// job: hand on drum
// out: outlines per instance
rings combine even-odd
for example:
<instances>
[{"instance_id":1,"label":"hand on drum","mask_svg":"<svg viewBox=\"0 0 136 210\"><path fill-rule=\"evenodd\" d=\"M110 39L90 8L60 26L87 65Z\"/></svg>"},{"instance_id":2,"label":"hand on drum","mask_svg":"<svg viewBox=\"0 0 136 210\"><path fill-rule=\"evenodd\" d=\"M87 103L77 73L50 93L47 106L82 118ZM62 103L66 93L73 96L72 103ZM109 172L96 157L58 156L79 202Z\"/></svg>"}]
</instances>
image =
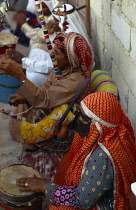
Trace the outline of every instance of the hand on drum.
<instances>
[{"instance_id":1,"label":"hand on drum","mask_svg":"<svg viewBox=\"0 0 136 210\"><path fill-rule=\"evenodd\" d=\"M27 191L40 192L45 193L46 187L49 182L44 179L40 178L37 178L36 176L33 178L21 178L16 180L16 184L22 186L24 186L24 188L21 188L20 191Z\"/></svg>"},{"instance_id":2,"label":"hand on drum","mask_svg":"<svg viewBox=\"0 0 136 210\"><path fill-rule=\"evenodd\" d=\"M59 32L60 30L59 23L60 22L56 19L52 20L49 20L46 25L46 27L48 31L49 34L53 34L55 32Z\"/></svg>"},{"instance_id":3,"label":"hand on drum","mask_svg":"<svg viewBox=\"0 0 136 210\"><path fill-rule=\"evenodd\" d=\"M24 12L18 12L14 15L14 19L17 23L18 24L21 26L26 22L26 18L27 18ZM20 11L21 11L21 10L20 9Z\"/></svg>"},{"instance_id":4,"label":"hand on drum","mask_svg":"<svg viewBox=\"0 0 136 210\"><path fill-rule=\"evenodd\" d=\"M68 132L68 126L65 121L63 122L60 128L58 128L59 122L59 120L56 120L56 121L52 126L50 130L50 133L53 135L55 135L59 138L67 138L69 133Z\"/></svg>"},{"instance_id":5,"label":"hand on drum","mask_svg":"<svg viewBox=\"0 0 136 210\"><path fill-rule=\"evenodd\" d=\"M9 99L7 100L9 100L9 104L15 106L19 106L17 105L27 103L27 100L23 97L16 93L17 94L10 95Z\"/></svg>"},{"instance_id":6,"label":"hand on drum","mask_svg":"<svg viewBox=\"0 0 136 210\"><path fill-rule=\"evenodd\" d=\"M22 58L25 57L23 54L18 51L12 49L8 49L7 51L6 49L6 56L11 59L12 59L18 63L20 63L21 65L22 61Z\"/></svg>"},{"instance_id":7,"label":"hand on drum","mask_svg":"<svg viewBox=\"0 0 136 210\"><path fill-rule=\"evenodd\" d=\"M21 64L19 64L13 60L9 58L6 57L3 59L0 58L0 69L4 71L2 72L0 72L0 75L6 74L7 75L13 76L19 80L20 81L22 81L26 79L26 77L24 73L23 73L21 68L20 65Z\"/></svg>"}]
</instances>

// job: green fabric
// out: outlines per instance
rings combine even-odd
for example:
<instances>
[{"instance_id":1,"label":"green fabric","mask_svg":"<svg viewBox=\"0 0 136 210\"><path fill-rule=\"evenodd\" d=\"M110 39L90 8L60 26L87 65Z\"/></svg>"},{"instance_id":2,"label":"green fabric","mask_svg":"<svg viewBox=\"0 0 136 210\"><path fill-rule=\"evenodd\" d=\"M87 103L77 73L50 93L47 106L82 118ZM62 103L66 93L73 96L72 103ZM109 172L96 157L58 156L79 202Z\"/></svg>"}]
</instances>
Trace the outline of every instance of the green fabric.
<instances>
[{"instance_id":1,"label":"green fabric","mask_svg":"<svg viewBox=\"0 0 136 210\"><path fill-rule=\"evenodd\" d=\"M9 3L11 3L9 7L9 11L13 11L20 10L24 9L25 10L28 3L28 0L9 0Z\"/></svg>"}]
</instances>

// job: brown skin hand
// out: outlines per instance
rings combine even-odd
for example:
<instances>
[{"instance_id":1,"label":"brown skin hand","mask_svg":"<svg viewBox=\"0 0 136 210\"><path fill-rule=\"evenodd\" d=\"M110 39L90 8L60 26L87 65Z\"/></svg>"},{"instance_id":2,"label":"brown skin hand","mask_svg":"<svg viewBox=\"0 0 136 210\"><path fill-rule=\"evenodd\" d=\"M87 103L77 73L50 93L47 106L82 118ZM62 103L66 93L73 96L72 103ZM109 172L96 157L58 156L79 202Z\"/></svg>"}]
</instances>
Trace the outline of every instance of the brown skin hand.
<instances>
[{"instance_id":1,"label":"brown skin hand","mask_svg":"<svg viewBox=\"0 0 136 210\"><path fill-rule=\"evenodd\" d=\"M16 93L17 94L10 95L9 99L7 100L12 104L10 105L17 106L20 104L24 104L27 103L27 100L23 97Z\"/></svg>"},{"instance_id":2,"label":"brown skin hand","mask_svg":"<svg viewBox=\"0 0 136 210\"><path fill-rule=\"evenodd\" d=\"M18 12L14 15L14 19L18 25L19 24L21 26L26 22L26 18L27 18L24 12Z\"/></svg>"},{"instance_id":3,"label":"brown skin hand","mask_svg":"<svg viewBox=\"0 0 136 210\"><path fill-rule=\"evenodd\" d=\"M45 193L45 191L46 187L49 182L49 181L46 180L41 178L37 178L36 176L33 178L21 178L16 180L16 184L20 186L22 186L25 188L20 188L20 191L27 191L40 192ZM25 186L26 182L28 186Z\"/></svg>"},{"instance_id":4,"label":"brown skin hand","mask_svg":"<svg viewBox=\"0 0 136 210\"><path fill-rule=\"evenodd\" d=\"M46 25L46 27L48 31L49 34L53 34L54 32L58 32L62 29L59 27L59 21L55 19L53 20L49 20Z\"/></svg>"},{"instance_id":5,"label":"brown skin hand","mask_svg":"<svg viewBox=\"0 0 136 210\"><path fill-rule=\"evenodd\" d=\"M8 58L12 59L18 63L22 63L22 57L23 59L24 55L18 51L12 49L8 49L7 51L6 49L6 54Z\"/></svg>"},{"instance_id":6,"label":"brown skin hand","mask_svg":"<svg viewBox=\"0 0 136 210\"><path fill-rule=\"evenodd\" d=\"M4 72L0 73L0 75L4 74L8 75L13 76L17 79L18 79L19 82L21 82L26 79L26 77L24 73L22 71L22 69L21 69L19 64L13 60L8 58L7 59L1 60L0 61L0 69L4 70L2 71Z\"/></svg>"}]
</instances>

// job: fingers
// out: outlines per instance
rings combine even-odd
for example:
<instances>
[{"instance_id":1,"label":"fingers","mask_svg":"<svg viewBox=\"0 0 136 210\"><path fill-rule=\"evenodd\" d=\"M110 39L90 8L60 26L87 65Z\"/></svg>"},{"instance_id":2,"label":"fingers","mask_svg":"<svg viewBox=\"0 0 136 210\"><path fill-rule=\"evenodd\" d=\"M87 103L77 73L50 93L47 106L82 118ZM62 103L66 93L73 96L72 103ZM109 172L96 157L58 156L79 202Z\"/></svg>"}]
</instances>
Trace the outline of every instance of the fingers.
<instances>
[{"instance_id":1,"label":"fingers","mask_svg":"<svg viewBox=\"0 0 136 210\"><path fill-rule=\"evenodd\" d=\"M31 184L28 178L20 178L22 179L17 179L16 182L16 184L23 187L24 188L20 188L19 190L20 192L27 191L33 191L33 187L32 189Z\"/></svg>"}]
</instances>

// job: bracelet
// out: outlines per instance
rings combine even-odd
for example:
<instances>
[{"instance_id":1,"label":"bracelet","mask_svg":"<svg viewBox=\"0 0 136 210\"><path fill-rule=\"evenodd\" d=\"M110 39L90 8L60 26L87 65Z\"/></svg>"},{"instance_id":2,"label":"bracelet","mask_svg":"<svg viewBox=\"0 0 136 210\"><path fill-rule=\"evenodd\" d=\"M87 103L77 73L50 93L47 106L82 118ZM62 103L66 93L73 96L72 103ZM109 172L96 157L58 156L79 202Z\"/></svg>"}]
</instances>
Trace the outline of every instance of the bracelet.
<instances>
[{"instance_id":1,"label":"bracelet","mask_svg":"<svg viewBox=\"0 0 136 210\"><path fill-rule=\"evenodd\" d=\"M22 82L21 80L21 85L25 83L26 81L27 80L23 80Z\"/></svg>"}]
</instances>

